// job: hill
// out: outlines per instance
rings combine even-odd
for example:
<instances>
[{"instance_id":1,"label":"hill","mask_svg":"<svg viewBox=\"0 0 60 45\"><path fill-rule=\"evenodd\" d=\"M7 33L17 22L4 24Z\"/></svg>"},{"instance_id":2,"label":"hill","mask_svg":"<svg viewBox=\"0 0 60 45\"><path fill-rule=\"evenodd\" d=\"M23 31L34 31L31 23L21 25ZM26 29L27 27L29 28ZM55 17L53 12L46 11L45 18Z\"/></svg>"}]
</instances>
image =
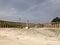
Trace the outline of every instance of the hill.
<instances>
[{"instance_id":1,"label":"hill","mask_svg":"<svg viewBox=\"0 0 60 45\"><path fill-rule=\"evenodd\" d=\"M26 23L18 22L13 22L0 20L0 27L6 28L5 27L11 28L9 27L14 28L23 28L27 26L27 24L28 24L28 27L35 27L36 24L31 23Z\"/></svg>"}]
</instances>

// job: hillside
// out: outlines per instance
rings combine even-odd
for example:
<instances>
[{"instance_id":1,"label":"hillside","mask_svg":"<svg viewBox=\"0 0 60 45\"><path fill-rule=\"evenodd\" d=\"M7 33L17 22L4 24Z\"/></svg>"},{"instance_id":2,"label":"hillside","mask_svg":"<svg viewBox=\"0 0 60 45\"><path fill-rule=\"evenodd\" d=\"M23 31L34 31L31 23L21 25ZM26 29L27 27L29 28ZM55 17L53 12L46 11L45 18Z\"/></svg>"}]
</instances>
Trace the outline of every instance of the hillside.
<instances>
[{"instance_id":1,"label":"hillside","mask_svg":"<svg viewBox=\"0 0 60 45\"><path fill-rule=\"evenodd\" d=\"M22 28L26 27L27 23L18 22L14 22L4 21L0 20L0 27L4 27L2 28L9 27L7 28L11 27L12 29L12 27L17 28ZM28 23L29 27L33 27L37 24L30 23Z\"/></svg>"}]
</instances>

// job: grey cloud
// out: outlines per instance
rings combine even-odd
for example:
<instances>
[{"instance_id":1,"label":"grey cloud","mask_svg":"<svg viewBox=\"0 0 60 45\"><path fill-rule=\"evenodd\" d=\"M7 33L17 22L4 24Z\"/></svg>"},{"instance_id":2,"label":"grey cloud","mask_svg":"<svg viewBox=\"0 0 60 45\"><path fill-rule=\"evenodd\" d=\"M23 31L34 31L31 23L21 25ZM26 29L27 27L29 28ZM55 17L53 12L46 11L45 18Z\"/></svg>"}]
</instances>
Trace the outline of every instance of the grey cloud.
<instances>
[{"instance_id":1,"label":"grey cloud","mask_svg":"<svg viewBox=\"0 0 60 45\"><path fill-rule=\"evenodd\" d=\"M19 19L20 16L22 18L22 21L30 20L30 22L50 22L52 20L52 18L56 17L56 16L60 16L59 14L60 14L60 1L59 0L0 0L0 17L3 17L3 16L6 17L4 19L9 20L9 19L11 20L14 19L14 21L17 21ZM2 18L0 18L1 20ZM11 19L10 18L11 18ZM50 21L49 21L50 20Z\"/></svg>"}]
</instances>

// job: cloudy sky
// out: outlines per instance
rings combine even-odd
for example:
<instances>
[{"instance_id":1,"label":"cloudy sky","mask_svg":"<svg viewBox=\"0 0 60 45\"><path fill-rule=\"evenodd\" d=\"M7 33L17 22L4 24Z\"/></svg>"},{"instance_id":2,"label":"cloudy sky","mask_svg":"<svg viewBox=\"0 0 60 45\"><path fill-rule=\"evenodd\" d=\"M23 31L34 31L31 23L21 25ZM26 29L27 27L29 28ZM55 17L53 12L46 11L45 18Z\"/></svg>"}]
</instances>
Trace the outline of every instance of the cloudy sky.
<instances>
[{"instance_id":1,"label":"cloudy sky","mask_svg":"<svg viewBox=\"0 0 60 45\"><path fill-rule=\"evenodd\" d=\"M30 22L37 23L45 23L50 22L53 18L58 17L60 17L60 0L0 0L0 20L12 21L16 21L14 22L19 21L19 17L21 22L26 22L26 20L29 20Z\"/></svg>"}]
</instances>

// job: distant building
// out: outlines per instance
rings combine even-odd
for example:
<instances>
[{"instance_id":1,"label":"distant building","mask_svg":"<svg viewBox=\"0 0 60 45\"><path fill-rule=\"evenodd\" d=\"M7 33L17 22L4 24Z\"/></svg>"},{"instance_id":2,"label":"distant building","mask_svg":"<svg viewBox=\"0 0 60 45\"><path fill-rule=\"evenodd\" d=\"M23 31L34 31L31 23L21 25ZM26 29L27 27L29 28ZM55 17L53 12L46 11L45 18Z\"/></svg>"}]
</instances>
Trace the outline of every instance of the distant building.
<instances>
[{"instance_id":1,"label":"distant building","mask_svg":"<svg viewBox=\"0 0 60 45\"><path fill-rule=\"evenodd\" d=\"M60 28L60 22L51 22L53 23L48 23L44 24L44 27L55 28Z\"/></svg>"}]
</instances>

